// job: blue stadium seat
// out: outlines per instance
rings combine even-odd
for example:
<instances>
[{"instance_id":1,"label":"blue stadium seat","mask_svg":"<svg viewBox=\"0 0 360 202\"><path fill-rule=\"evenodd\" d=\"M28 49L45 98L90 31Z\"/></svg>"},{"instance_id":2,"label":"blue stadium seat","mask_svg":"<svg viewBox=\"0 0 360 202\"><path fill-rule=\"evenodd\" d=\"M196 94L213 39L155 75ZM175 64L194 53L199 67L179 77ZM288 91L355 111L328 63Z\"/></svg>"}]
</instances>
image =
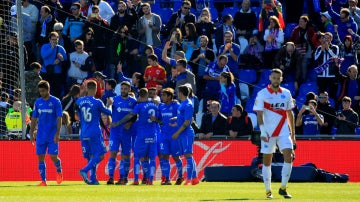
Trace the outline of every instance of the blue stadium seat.
<instances>
[{"instance_id":1,"label":"blue stadium seat","mask_svg":"<svg viewBox=\"0 0 360 202\"><path fill-rule=\"evenodd\" d=\"M222 12L222 16L224 16L228 14L230 14L233 18L235 15L235 13L240 9L236 7L224 7L223 11Z\"/></svg>"},{"instance_id":2,"label":"blue stadium seat","mask_svg":"<svg viewBox=\"0 0 360 202\"><path fill-rule=\"evenodd\" d=\"M304 96L300 96L299 98L299 95L296 99L296 105L299 110L300 110L306 101L306 97Z\"/></svg>"},{"instance_id":3,"label":"blue stadium seat","mask_svg":"<svg viewBox=\"0 0 360 202\"><path fill-rule=\"evenodd\" d=\"M238 71L240 72L239 73L238 77L240 81L241 82L249 84L250 83L255 83L257 80L257 74L256 70L252 69L242 69Z\"/></svg>"},{"instance_id":4,"label":"blue stadium seat","mask_svg":"<svg viewBox=\"0 0 360 202\"><path fill-rule=\"evenodd\" d=\"M240 99L241 101L245 101L249 99L250 95L249 88L248 84L244 83L239 82L241 83L239 83L240 95L241 95Z\"/></svg>"},{"instance_id":5,"label":"blue stadium seat","mask_svg":"<svg viewBox=\"0 0 360 202\"><path fill-rule=\"evenodd\" d=\"M265 83L259 83L257 84L253 87L253 89L251 94L251 98L254 99L256 98L258 92L264 88L269 84Z\"/></svg>"},{"instance_id":6,"label":"blue stadium seat","mask_svg":"<svg viewBox=\"0 0 360 202\"><path fill-rule=\"evenodd\" d=\"M212 21L215 22L217 22L219 15L219 14L216 8L214 7L209 7L210 12Z\"/></svg>"},{"instance_id":7,"label":"blue stadium seat","mask_svg":"<svg viewBox=\"0 0 360 202\"><path fill-rule=\"evenodd\" d=\"M302 84L301 84L299 88L299 92L298 96L303 97L305 97L308 92L315 92L313 93L318 94L318 88L317 83L313 82L306 82Z\"/></svg>"},{"instance_id":8,"label":"blue stadium seat","mask_svg":"<svg viewBox=\"0 0 360 202\"><path fill-rule=\"evenodd\" d=\"M174 1L174 3L173 8L176 13L179 9L180 9L182 5L182 1Z\"/></svg>"},{"instance_id":9,"label":"blue stadium seat","mask_svg":"<svg viewBox=\"0 0 360 202\"><path fill-rule=\"evenodd\" d=\"M335 103L334 99L329 97L328 100L331 106L335 108Z\"/></svg>"},{"instance_id":10,"label":"blue stadium seat","mask_svg":"<svg viewBox=\"0 0 360 202\"><path fill-rule=\"evenodd\" d=\"M312 70L308 70L307 75L306 82L316 82L317 80L317 74L314 69L310 69Z\"/></svg>"},{"instance_id":11,"label":"blue stadium seat","mask_svg":"<svg viewBox=\"0 0 360 202\"><path fill-rule=\"evenodd\" d=\"M360 127L356 127L356 135L360 135Z\"/></svg>"},{"instance_id":12,"label":"blue stadium seat","mask_svg":"<svg viewBox=\"0 0 360 202\"><path fill-rule=\"evenodd\" d=\"M271 73L271 69L263 69L261 73L259 82L257 83L261 84L259 83L264 84L268 84L270 83L269 78L269 77Z\"/></svg>"},{"instance_id":13,"label":"blue stadium seat","mask_svg":"<svg viewBox=\"0 0 360 202\"><path fill-rule=\"evenodd\" d=\"M281 86L289 90L290 91L292 96L294 97L295 95L295 86L294 82L285 82L287 83L282 83Z\"/></svg>"},{"instance_id":14,"label":"blue stadium seat","mask_svg":"<svg viewBox=\"0 0 360 202\"><path fill-rule=\"evenodd\" d=\"M293 30L298 24L299 23L287 23L284 30L284 37L287 39L289 39Z\"/></svg>"},{"instance_id":15,"label":"blue stadium seat","mask_svg":"<svg viewBox=\"0 0 360 202\"><path fill-rule=\"evenodd\" d=\"M259 16L261 11L261 7L257 7L253 6L252 8L251 6L251 10L255 12L257 19Z\"/></svg>"},{"instance_id":16,"label":"blue stadium seat","mask_svg":"<svg viewBox=\"0 0 360 202\"><path fill-rule=\"evenodd\" d=\"M153 12L157 14L161 17L161 19L163 24L166 24L169 20L173 12L173 9L171 8L159 8L155 11Z\"/></svg>"},{"instance_id":17,"label":"blue stadium seat","mask_svg":"<svg viewBox=\"0 0 360 202\"><path fill-rule=\"evenodd\" d=\"M251 98L249 99L248 99L245 105L245 111L249 113L254 113L253 108L255 102L255 98Z\"/></svg>"}]
</instances>

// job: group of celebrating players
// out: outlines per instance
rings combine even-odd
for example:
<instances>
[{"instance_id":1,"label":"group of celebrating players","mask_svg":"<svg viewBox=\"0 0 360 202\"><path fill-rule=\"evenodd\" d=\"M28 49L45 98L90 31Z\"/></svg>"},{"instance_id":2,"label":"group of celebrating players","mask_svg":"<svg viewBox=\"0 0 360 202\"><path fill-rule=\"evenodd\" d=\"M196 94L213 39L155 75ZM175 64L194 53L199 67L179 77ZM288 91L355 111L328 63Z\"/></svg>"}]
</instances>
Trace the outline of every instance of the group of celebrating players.
<instances>
[{"instance_id":1,"label":"group of celebrating players","mask_svg":"<svg viewBox=\"0 0 360 202\"><path fill-rule=\"evenodd\" d=\"M142 184L153 185L156 163L155 159L158 155L162 172L161 185L171 185L170 176L170 158L171 154L177 166L178 177L175 184L180 185L184 180L186 185L195 185L199 183L196 170L196 163L193 157L193 145L195 133L191 126L194 108L189 96L190 90L187 85L178 86L177 97L181 103L174 99L174 90L170 88L163 89L161 95L162 102L158 104L148 99L149 95L147 88L140 89L138 99L128 96L132 86L128 81L121 82L121 94L107 100L106 106L100 99L95 98L97 83L90 80L86 85L87 95L76 99L75 110L81 124L80 137L83 155L88 161L87 165L78 172L86 184L93 185L99 185L96 175L97 165L104 159L104 155L107 151L100 127L101 113L112 117L109 143L110 157L108 162L109 178L107 184L127 185L130 166L130 159L131 149L134 153L134 180L131 185L139 185L139 172L141 166L143 171ZM63 180L61 161L58 155L62 110L60 101L49 93L50 87L48 81L40 81L38 87L41 97L36 100L30 131L31 142L35 142L35 130L37 126L36 139L36 152L39 158L39 170L42 181L39 185L46 186L46 165L44 159L47 150L57 169L57 183L60 184ZM114 184L114 176L117 155L121 149L120 171L120 179ZM187 160L187 177L185 181L183 173L181 155Z\"/></svg>"}]
</instances>

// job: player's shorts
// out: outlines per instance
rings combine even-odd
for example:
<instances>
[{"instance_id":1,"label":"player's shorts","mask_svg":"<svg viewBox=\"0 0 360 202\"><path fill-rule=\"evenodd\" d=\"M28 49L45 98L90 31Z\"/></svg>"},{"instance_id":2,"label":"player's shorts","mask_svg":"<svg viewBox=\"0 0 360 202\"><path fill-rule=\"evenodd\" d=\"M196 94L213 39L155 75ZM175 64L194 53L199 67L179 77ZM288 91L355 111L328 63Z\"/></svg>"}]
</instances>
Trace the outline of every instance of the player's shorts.
<instances>
[{"instance_id":1,"label":"player's shorts","mask_svg":"<svg viewBox=\"0 0 360 202\"><path fill-rule=\"evenodd\" d=\"M106 146L104 140L102 136L94 136L96 137L81 138L81 142L82 150L84 158L89 159L93 156L101 156L106 153Z\"/></svg>"},{"instance_id":2,"label":"player's shorts","mask_svg":"<svg viewBox=\"0 0 360 202\"><path fill-rule=\"evenodd\" d=\"M165 155L171 155L175 157L182 155L180 154L180 150L179 141L178 140L174 140L170 137L165 137L162 135L161 134L158 140L158 152Z\"/></svg>"},{"instance_id":3,"label":"player's shorts","mask_svg":"<svg viewBox=\"0 0 360 202\"><path fill-rule=\"evenodd\" d=\"M130 153L132 146L132 130L114 129L115 130L111 130L110 138L109 142L110 152L118 152L121 145L121 154L124 155L130 155Z\"/></svg>"},{"instance_id":4,"label":"player's shorts","mask_svg":"<svg viewBox=\"0 0 360 202\"><path fill-rule=\"evenodd\" d=\"M141 158L144 157L155 158L157 155L157 142L155 137L142 137L138 135L136 136L134 147L134 156L137 157Z\"/></svg>"},{"instance_id":5,"label":"player's shorts","mask_svg":"<svg viewBox=\"0 0 360 202\"><path fill-rule=\"evenodd\" d=\"M265 142L261 140L261 148L260 152L264 154L270 154L274 153L276 149L276 145L278 145L280 151L281 151L288 148L291 149L293 149L293 144L290 135L286 135L288 136L283 136L271 137L269 140L269 142Z\"/></svg>"},{"instance_id":6,"label":"player's shorts","mask_svg":"<svg viewBox=\"0 0 360 202\"><path fill-rule=\"evenodd\" d=\"M177 140L180 148L180 153L181 155L192 154L193 152L193 146L194 140L194 136L188 135L180 135Z\"/></svg>"},{"instance_id":7,"label":"player's shorts","mask_svg":"<svg viewBox=\"0 0 360 202\"><path fill-rule=\"evenodd\" d=\"M54 141L49 141L45 140L47 141L36 141L36 153L37 155L41 155L46 154L46 152L50 155L58 155L59 151L59 143L54 143Z\"/></svg>"}]
</instances>

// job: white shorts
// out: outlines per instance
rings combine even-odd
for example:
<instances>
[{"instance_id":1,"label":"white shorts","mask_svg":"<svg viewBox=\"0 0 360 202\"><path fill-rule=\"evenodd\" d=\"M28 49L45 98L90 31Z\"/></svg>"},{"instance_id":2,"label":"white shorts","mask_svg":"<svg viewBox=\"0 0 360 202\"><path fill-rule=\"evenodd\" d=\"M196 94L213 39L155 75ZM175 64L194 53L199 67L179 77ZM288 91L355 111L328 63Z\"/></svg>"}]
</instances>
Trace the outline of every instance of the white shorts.
<instances>
[{"instance_id":1,"label":"white shorts","mask_svg":"<svg viewBox=\"0 0 360 202\"><path fill-rule=\"evenodd\" d=\"M289 135L287 136L283 136L271 137L269 140L269 142L265 142L261 140L261 150L260 152L264 154L270 154L274 153L276 149L276 145L278 145L280 151L281 151L288 148L291 149L293 149L293 143L290 136Z\"/></svg>"}]
</instances>

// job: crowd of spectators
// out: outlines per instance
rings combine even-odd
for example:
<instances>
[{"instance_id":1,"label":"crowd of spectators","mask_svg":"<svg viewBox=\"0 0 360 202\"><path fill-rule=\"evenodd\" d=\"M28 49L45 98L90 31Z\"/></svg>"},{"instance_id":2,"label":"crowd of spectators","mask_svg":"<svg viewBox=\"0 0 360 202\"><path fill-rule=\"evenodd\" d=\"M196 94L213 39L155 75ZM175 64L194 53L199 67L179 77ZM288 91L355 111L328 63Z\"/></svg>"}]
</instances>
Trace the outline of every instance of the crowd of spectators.
<instances>
[{"instance_id":1,"label":"crowd of spectators","mask_svg":"<svg viewBox=\"0 0 360 202\"><path fill-rule=\"evenodd\" d=\"M337 133L354 134L358 123L359 104L360 96L359 89L358 66L360 11L357 0L339 1L335 0L301 1L300 7L294 8L293 1L281 0L242 0L234 13L225 13L226 9L211 1L181 1L177 11L168 6L176 6L177 1L101 0L82 0L78 2L53 0L38 1L22 0L23 40L25 70L26 92L26 100L30 109L38 95L35 91L37 82L41 79L49 81L51 86L51 94L61 99L64 111L64 133L70 133L70 124L76 130L76 122L72 106L77 98L83 95L84 86L88 80L95 80L98 85L96 97L105 99L119 94L119 82L130 81L134 96L138 97L138 90L144 86L154 91L154 98L160 95L161 89L168 87L175 89L180 85L188 83L198 106L201 100L203 116L198 131L200 140L219 135L233 137L252 134L257 121L249 118L248 113L255 113L246 107L256 95L243 98L239 83L246 83L254 95L258 86L241 80L242 69L256 70L258 82L262 73L271 68L280 68L284 73L284 83L293 87L293 96L298 107L296 124L304 134L331 134L334 127L340 128ZM5 44L0 51L1 108L11 106L14 101L14 90L19 89L17 78L11 77L12 72L19 68L17 51L9 47L18 47L17 40L18 35L16 6L9 1L4 1L1 6L0 44ZM319 95L302 103L305 99L301 93L301 86L315 82L317 87L309 90ZM334 113L339 110L351 110L351 113ZM214 10L218 11L216 16L212 16ZM352 125L348 129L343 124ZM165 14L165 10L174 12ZM112 120L106 120L107 126Z\"/></svg>"}]
</instances>

